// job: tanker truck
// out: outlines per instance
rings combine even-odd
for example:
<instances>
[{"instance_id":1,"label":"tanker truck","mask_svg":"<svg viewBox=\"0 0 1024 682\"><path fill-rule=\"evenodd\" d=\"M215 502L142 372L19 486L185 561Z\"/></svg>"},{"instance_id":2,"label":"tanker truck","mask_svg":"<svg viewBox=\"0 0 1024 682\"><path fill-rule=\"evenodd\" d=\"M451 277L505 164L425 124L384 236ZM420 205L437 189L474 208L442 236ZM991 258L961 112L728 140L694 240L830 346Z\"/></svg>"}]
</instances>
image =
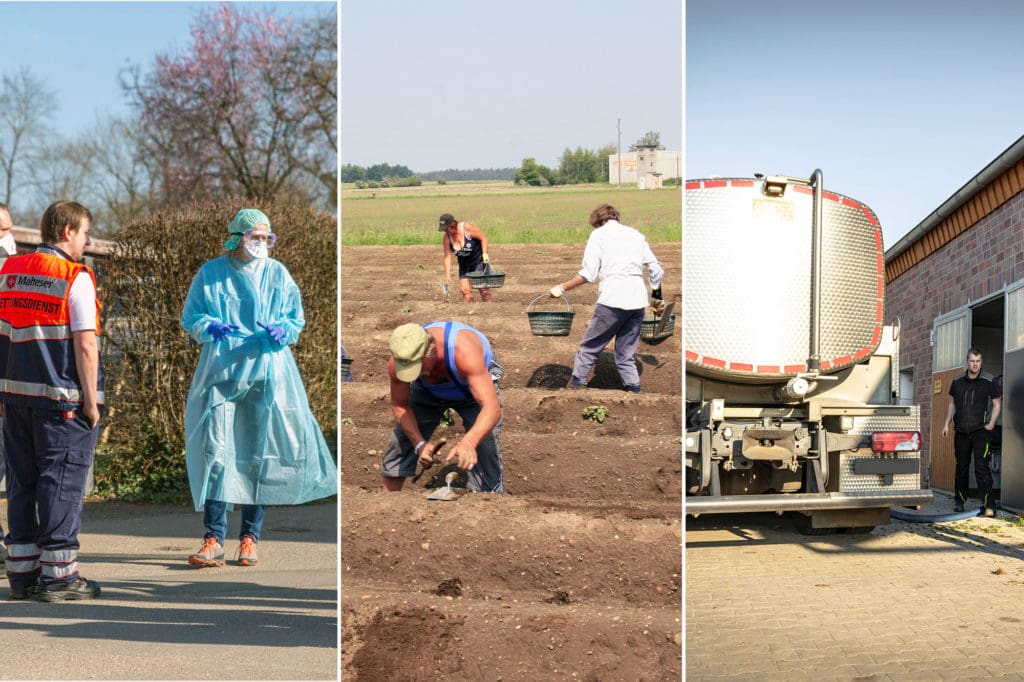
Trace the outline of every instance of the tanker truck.
<instances>
[{"instance_id":1,"label":"tanker truck","mask_svg":"<svg viewBox=\"0 0 1024 682\"><path fill-rule=\"evenodd\" d=\"M888 522L891 506L919 507L932 501L922 464L919 406L899 404L899 320L884 325L884 254L879 220L865 204L823 188L821 171L816 169L809 178L755 174L754 178L717 178L686 181L684 285L685 296L686 514L693 515L744 512L792 512L803 532L866 531Z\"/></svg>"}]
</instances>

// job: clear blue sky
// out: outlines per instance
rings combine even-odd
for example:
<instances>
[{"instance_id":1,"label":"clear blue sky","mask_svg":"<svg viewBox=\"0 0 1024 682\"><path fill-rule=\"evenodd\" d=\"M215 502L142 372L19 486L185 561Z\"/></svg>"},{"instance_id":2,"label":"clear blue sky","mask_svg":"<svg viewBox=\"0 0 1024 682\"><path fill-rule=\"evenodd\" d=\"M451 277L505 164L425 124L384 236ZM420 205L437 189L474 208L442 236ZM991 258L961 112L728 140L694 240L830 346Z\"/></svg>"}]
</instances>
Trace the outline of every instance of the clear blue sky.
<instances>
[{"instance_id":1,"label":"clear blue sky","mask_svg":"<svg viewBox=\"0 0 1024 682\"><path fill-rule=\"evenodd\" d=\"M927 0L839 2L731 0L727 2L688 2L686 8L686 176L693 179L712 175L749 177L755 172L805 176L820 167L827 187L866 203L878 214L888 249L1024 133L1024 3L1007 0L967 2Z\"/></svg>"},{"instance_id":2,"label":"clear blue sky","mask_svg":"<svg viewBox=\"0 0 1024 682\"><path fill-rule=\"evenodd\" d=\"M655 0L633 3L620 0L523 0L501 3L460 0L409 2L402 0L354 0L341 6L342 162L365 166L379 163L402 164L417 172L455 168L518 167L525 156L554 167L566 147L594 149L617 142L616 123L621 118L623 150L649 130L660 131L662 143L669 149L681 149L682 10L680 0Z\"/></svg>"},{"instance_id":3,"label":"clear blue sky","mask_svg":"<svg viewBox=\"0 0 1024 682\"><path fill-rule=\"evenodd\" d=\"M70 136L92 127L98 116L126 114L128 110L118 79L120 69L135 63L149 70L157 53L176 53L186 50L192 41L188 27L201 9L216 10L217 3L187 2L2 2L0 6L0 73L13 76L24 65L56 93L60 105L54 116L54 125L59 135ZM334 2L245 2L242 6L263 11L274 9L277 16L307 17L333 11Z\"/></svg>"}]
</instances>

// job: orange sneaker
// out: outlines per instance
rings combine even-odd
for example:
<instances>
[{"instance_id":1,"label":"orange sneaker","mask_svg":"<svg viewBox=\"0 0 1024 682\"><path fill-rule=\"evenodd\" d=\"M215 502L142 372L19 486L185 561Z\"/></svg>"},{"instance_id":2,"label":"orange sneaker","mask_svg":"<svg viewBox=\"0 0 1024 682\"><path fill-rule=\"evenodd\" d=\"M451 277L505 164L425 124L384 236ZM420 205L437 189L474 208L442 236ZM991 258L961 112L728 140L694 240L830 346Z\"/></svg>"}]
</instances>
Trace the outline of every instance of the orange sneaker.
<instances>
[{"instance_id":1,"label":"orange sneaker","mask_svg":"<svg viewBox=\"0 0 1024 682\"><path fill-rule=\"evenodd\" d=\"M250 536L246 535L241 540L238 552L237 564L240 566L255 566L258 560L256 550L256 541Z\"/></svg>"},{"instance_id":2,"label":"orange sneaker","mask_svg":"<svg viewBox=\"0 0 1024 682\"><path fill-rule=\"evenodd\" d=\"M223 546L219 543L215 537L206 537L200 550L188 558L188 563L193 566L200 567L215 567L224 565L224 551Z\"/></svg>"}]
</instances>

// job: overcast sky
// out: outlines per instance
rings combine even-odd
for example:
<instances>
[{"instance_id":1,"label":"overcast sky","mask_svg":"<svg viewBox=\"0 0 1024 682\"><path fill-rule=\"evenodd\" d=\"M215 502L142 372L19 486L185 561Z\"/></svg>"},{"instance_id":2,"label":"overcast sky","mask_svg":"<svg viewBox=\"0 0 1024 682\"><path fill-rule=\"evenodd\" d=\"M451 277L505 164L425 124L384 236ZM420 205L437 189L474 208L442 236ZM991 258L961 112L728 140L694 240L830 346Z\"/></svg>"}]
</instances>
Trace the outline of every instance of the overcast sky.
<instances>
[{"instance_id":1,"label":"overcast sky","mask_svg":"<svg viewBox=\"0 0 1024 682\"><path fill-rule=\"evenodd\" d=\"M617 119L621 119L623 150L649 130L660 131L662 143L669 149L681 149L682 10L680 0L655 0L633 3L620 0L522 0L505 4L472 0L438 0L426 3L397 0L343 2L341 12L342 162L365 166L380 163L404 165L417 172L455 168L518 167L524 157L533 157L543 165L556 166L565 147L593 149L617 142Z\"/></svg>"},{"instance_id":2,"label":"overcast sky","mask_svg":"<svg viewBox=\"0 0 1024 682\"><path fill-rule=\"evenodd\" d=\"M815 168L821 168L826 187L866 203L879 215L887 249L1024 134L1024 4L1010 0L979 0L969 3L940 0L865 0L855 3L824 3L807 0L691 2L686 7L686 174L689 179L712 175L749 177L755 172L808 177Z\"/></svg>"}]
</instances>

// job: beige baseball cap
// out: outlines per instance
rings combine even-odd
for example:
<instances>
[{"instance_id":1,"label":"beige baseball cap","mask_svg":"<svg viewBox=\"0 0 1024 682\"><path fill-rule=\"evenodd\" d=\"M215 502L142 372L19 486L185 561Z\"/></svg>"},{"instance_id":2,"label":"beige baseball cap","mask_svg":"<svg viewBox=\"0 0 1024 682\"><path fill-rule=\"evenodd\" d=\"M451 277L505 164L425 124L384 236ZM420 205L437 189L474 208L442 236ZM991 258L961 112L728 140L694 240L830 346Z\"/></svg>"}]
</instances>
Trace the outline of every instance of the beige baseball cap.
<instances>
[{"instance_id":1,"label":"beige baseball cap","mask_svg":"<svg viewBox=\"0 0 1024 682\"><path fill-rule=\"evenodd\" d=\"M395 375L402 382L412 382L420 376L422 369L422 360L428 349L431 339L430 334L420 325L413 323L407 323L398 327L392 332L389 342L390 350L395 362Z\"/></svg>"}]
</instances>

